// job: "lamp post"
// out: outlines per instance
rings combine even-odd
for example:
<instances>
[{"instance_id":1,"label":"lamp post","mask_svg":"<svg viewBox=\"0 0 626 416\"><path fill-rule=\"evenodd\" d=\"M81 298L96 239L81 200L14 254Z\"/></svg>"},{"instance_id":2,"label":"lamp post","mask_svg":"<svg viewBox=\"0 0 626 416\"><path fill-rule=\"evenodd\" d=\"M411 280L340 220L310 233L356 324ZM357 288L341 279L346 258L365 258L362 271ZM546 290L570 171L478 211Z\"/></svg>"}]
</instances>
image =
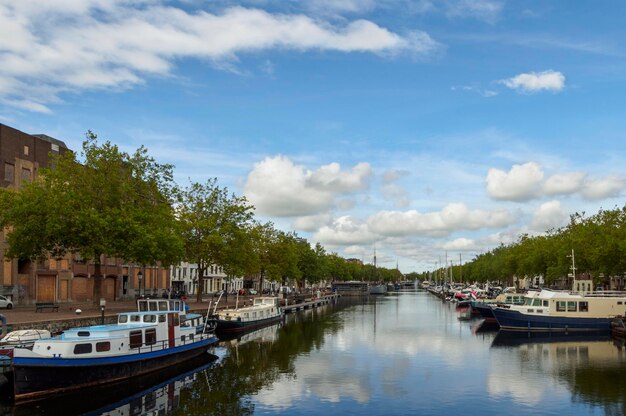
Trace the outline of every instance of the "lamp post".
<instances>
[{"instance_id":1,"label":"lamp post","mask_svg":"<svg viewBox=\"0 0 626 416\"><path fill-rule=\"evenodd\" d=\"M100 300L101 316L101 324L104 325L104 313L106 305L106 300L105 298L101 298Z\"/></svg>"},{"instance_id":2,"label":"lamp post","mask_svg":"<svg viewBox=\"0 0 626 416\"><path fill-rule=\"evenodd\" d=\"M139 297L143 296L142 295L141 293L142 283L143 275L141 271L139 271L137 275L138 276L139 286Z\"/></svg>"}]
</instances>

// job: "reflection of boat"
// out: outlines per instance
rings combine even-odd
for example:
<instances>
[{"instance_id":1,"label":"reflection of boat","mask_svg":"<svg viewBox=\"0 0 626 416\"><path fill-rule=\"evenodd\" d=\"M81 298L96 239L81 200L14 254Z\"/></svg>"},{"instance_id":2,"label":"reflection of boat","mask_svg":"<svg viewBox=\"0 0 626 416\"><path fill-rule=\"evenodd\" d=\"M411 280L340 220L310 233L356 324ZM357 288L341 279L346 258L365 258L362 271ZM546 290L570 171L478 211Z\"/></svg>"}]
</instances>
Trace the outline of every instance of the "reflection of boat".
<instances>
[{"instance_id":1,"label":"reflection of boat","mask_svg":"<svg viewBox=\"0 0 626 416\"><path fill-rule=\"evenodd\" d=\"M281 326L281 323L275 323L275 324L259 329L252 329L245 331L223 335L220 335L220 341L227 343L241 345L251 341L262 342L277 342L279 330Z\"/></svg>"},{"instance_id":2,"label":"reflection of boat","mask_svg":"<svg viewBox=\"0 0 626 416\"><path fill-rule=\"evenodd\" d=\"M123 380L163 369L204 353L207 347L218 341L213 333L196 334L196 328L189 325L185 326L181 325L185 314L183 302L164 300L169 306L164 310L154 311L119 313L117 323L70 329L55 337L35 341L32 350L24 348L14 348L13 371L14 396L16 401L30 400ZM174 306L178 310L172 310L170 306Z\"/></svg>"},{"instance_id":3,"label":"reflection of boat","mask_svg":"<svg viewBox=\"0 0 626 416\"><path fill-rule=\"evenodd\" d=\"M557 343L561 342L565 343L570 342L583 342L608 341L612 338L606 331L584 332L586 333L551 332L541 332L531 331L527 332L500 330L497 334L492 343L492 347L498 347L517 346L527 344Z\"/></svg>"},{"instance_id":4,"label":"reflection of boat","mask_svg":"<svg viewBox=\"0 0 626 416\"><path fill-rule=\"evenodd\" d=\"M20 403L14 407L12 414L21 415L44 414L54 415L67 414L104 415L120 415L170 414L177 410L184 401L180 397L185 391L192 387L202 373L217 365L220 357L208 353L204 353L199 356L185 361L175 366L171 366L163 370L146 375L90 389L90 395L86 401L84 392L76 392L61 396L52 397L35 402ZM221 355L220 348L216 348L216 354Z\"/></svg>"},{"instance_id":5,"label":"reflection of boat","mask_svg":"<svg viewBox=\"0 0 626 416\"><path fill-rule=\"evenodd\" d=\"M10 332L0 340L0 355L3 356L12 357L14 348L18 346L27 348L31 348L36 340L50 337L51 335L48 330L34 329L29 329L25 330L18 330Z\"/></svg>"},{"instance_id":6,"label":"reflection of boat","mask_svg":"<svg viewBox=\"0 0 626 416\"><path fill-rule=\"evenodd\" d=\"M561 292L544 289L534 297L529 297L524 305L519 306L497 307L493 308L493 313L501 328L506 329L528 331L591 331L600 330L609 331L611 327L611 320L616 316L626 314L626 297L623 293L614 295L601 292L583 295L566 292Z\"/></svg>"},{"instance_id":7,"label":"reflection of boat","mask_svg":"<svg viewBox=\"0 0 626 416\"><path fill-rule=\"evenodd\" d=\"M251 306L229 309L224 309L216 312L211 319L216 325L216 331L221 334L230 333L234 333L261 327L282 320L284 316L277 297L258 297L253 299L253 303Z\"/></svg>"}]
</instances>

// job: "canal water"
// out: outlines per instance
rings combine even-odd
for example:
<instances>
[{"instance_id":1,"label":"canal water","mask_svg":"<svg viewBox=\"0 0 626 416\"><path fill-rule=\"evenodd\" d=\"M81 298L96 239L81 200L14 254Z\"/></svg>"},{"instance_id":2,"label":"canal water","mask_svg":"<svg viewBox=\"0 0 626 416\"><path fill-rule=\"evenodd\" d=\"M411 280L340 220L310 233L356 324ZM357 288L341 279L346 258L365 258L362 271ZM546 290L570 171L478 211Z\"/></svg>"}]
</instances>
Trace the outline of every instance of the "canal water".
<instances>
[{"instance_id":1,"label":"canal water","mask_svg":"<svg viewBox=\"0 0 626 416\"><path fill-rule=\"evenodd\" d=\"M336 304L289 315L284 323L219 343L212 355L165 374L56 400L14 407L7 401L0 403L1 414L34 415L106 414L113 415L171 414L178 415L448 415L452 414L487 415L626 415L626 347L606 335L595 336L503 333L480 325L481 319L468 319L467 313L424 292L401 292L367 299L342 299Z\"/></svg>"}]
</instances>

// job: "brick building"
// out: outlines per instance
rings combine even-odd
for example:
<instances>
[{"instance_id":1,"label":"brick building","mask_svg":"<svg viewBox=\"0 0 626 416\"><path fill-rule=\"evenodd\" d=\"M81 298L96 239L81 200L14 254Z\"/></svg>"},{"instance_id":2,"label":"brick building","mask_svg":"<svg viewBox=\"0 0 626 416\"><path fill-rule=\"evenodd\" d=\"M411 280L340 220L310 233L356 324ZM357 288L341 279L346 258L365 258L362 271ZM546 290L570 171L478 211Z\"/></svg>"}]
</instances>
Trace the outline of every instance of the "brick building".
<instances>
[{"instance_id":1,"label":"brick building","mask_svg":"<svg viewBox=\"0 0 626 416\"><path fill-rule=\"evenodd\" d=\"M94 264L81 260L80 255L69 255L61 259L48 259L42 262L5 258L6 243L4 229L0 231L0 293L12 299L17 304L27 304L37 302L63 302L92 301ZM0 186L19 189L25 181L31 181L37 178L39 170L49 165L51 155L59 155L70 150L63 142L45 135L30 135L0 123ZM102 295L108 300L131 299L140 294L160 295L169 286L169 270L156 266L150 267L131 264L119 259L103 257L101 270L104 280Z\"/></svg>"}]
</instances>

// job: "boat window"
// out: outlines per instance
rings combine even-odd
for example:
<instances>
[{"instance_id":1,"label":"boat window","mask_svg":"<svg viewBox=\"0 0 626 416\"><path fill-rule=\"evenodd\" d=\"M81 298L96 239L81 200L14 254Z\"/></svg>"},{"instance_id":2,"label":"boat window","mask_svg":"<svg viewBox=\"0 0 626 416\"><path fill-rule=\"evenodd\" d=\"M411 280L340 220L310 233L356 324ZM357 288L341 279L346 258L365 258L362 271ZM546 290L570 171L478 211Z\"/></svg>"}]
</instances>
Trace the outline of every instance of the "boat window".
<instances>
[{"instance_id":1,"label":"boat window","mask_svg":"<svg viewBox=\"0 0 626 416\"><path fill-rule=\"evenodd\" d=\"M88 331L78 331L77 334L77 336L82 337L88 337L90 336L90 332Z\"/></svg>"},{"instance_id":2,"label":"boat window","mask_svg":"<svg viewBox=\"0 0 626 416\"><path fill-rule=\"evenodd\" d=\"M146 315L143 317L143 321L148 323L152 323L156 322L156 316L154 315Z\"/></svg>"},{"instance_id":3,"label":"boat window","mask_svg":"<svg viewBox=\"0 0 626 416\"><path fill-rule=\"evenodd\" d=\"M133 322L141 322L141 316L139 315L130 315L130 321Z\"/></svg>"},{"instance_id":4,"label":"boat window","mask_svg":"<svg viewBox=\"0 0 626 416\"><path fill-rule=\"evenodd\" d=\"M184 344L186 340L186 336L185 335L181 335L181 342Z\"/></svg>"},{"instance_id":5,"label":"boat window","mask_svg":"<svg viewBox=\"0 0 626 416\"><path fill-rule=\"evenodd\" d=\"M178 314L171 314L173 315L173 319L174 323L173 324L174 326L178 326L180 325L179 316Z\"/></svg>"},{"instance_id":6,"label":"boat window","mask_svg":"<svg viewBox=\"0 0 626 416\"><path fill-rule=\"evenodd\" d=\"M579 302L579 311L582 312L588 312L588 302Z\"/></svg>"},{"instance_id":7,"label":"boat window","mask_svg":"<svg viewBox=\"0 0 626 416\"><path fill-rule=\"evenodd\" d=\"M529 309L528 308L527 313L534 313L534 309Z\"/></svg>"},{"instance_id":8,"label":"boat window","mask_svg":"<svg viewBox=\"0 0 626 416\"><path fill-rule=\"evenodd\" d=\"M129 344L131 349L141 347L142 343L143 343L142 336L142 332L143 331L140 330L136 331L131 331L129 335Z\"/></svg>"},{"instance_id":9,"label":"boat window","mask_svg":"<svg viewBox=\"0 0 626 416\"><path fill-rule=\"evenodd\" d=\"M120 315L118 319L118 322L121 323L127 323L128 321L128 316L126 315Z\"/></svg>"},{"instance_id":10,"label":"boat window","mask_svg":"<svg viewBox=\"0 0 626 416\"><path fill-rule=\"evenodd\" d=\"M564 312L566 309L566 302L564 301L558 301L557 304L556 311L560 312Z\"/></svg>"},{"instance_id":11,"label":"boat window","mask_svg":"<svg viewBox=\"0 0 626 416\"><path fill-rule=\"evenodd\" d=\"M193 341L194 339L194 334L189 334L189 341Z\"/></svg>"},{"instance_id":12,"label":"boat window","mask_svg":"<svg viewBox=\"0 0 626 416\"><path fill-rule=\"evenodd\" d=\"M147 345L151 345L156 344L156 329L154 328L149 328L151 329L146 329L145 334L145 344Z\"/></svg>"},{"instance_id":13,"label":"boat window","mask_svg":"<svg viewBox=\"0 0 626 416\"><path fill-rule=\"evenodd\" d=\"M543 306L546 307L550 306L549 305L549 301L548 300L544 300L543 302Z\"/></svg>"},{"instance_id":14,"label":"boat window","mask_svg":"<svg viewBox=\"0 0 626 416\"><path fill-rule=\"evenodd\" d=\"M166 322L166 315L159 315L158 321L161 322Z\"/></svg>"},{"instance_id":15,"label":"boat window","mask_svg":"<svg viewBox=\"0 0 626 416\"><path fill-rule=\"evenodd\" d=\"M158 310L158 306L157 302L153 302L155 301L149 303L149 310L152 311L156 311Z\"/></svg>"},{"instance_id":16,"label":"boat window","mask_svg":"<svg viewBox=\"0 0 626 416\"><path fill-rule=\"evenodd\" d=\"M577 311L577 302L573 301L568 301L567 304L567 311L569 312L573 312Z\"/></svg>"},{"instance_id":17,"label":"boat window","mask_svg":"<svg viewBox=\"0 0 626 416\"><path fill-rule=\"evenodd\" d=\"M160 301L159 304L159 310L164 311L169 310L168 302L166 301Z\"/></svg>"},{"instance_id":18,"label":"boat window","mask_svg":"<svg viewBox=\"0 0 626 416\"><path fill-rule=\"evenodd\" d=\"M147 311L147 302L145 301L139 301L139 311L143 312Z\"/></svg>"},{"instance_id":19,"label":"boat window","mask_svg":"<svg viewBox=\"0 0 626 416\"><path fill-rule=\"evenodd\" d=\"M533 302L533 306L542 306L542 301L539 299L535 299Z\"/></svg>"},{"instance_id":20,"label":"boat window","mask_svg":"<svg viewBox=\"0 0 626 416\"><path fill-rule=\"evenodd\" d=\"M85 343L83 344L76 344L74 347L74 354L84 354L91 353L92 351L92 344L90 343Z\"/></svg>"},{"instance_id":21,"label":"boat window","mask_svg":"<svg viewBox=\"0 0 626 416\"><path fill-rule=\"evenodd\" d=\"M622 305L623 304L622 301L618 301L617 303L618 305Z\"/></svg>"},{"instance_id":22,"label":"boat window","mask_svg":"<svg viewBox=\"0 0 626 416\"><path fill-rule=\"evenodd\" d=\"M96 345L96 351L99 352L103 352L110 351L111 347L110 346L110 342L106 341L108 342L97 342Z\"/></svg>"},{"instance_id":23,"label":"boat window","mask_svg":"<svg viewBox=\"0 0 626 416\"><path fill-rule=\"evenodd\" d=\"M543 313L543 309L537 309L537 311L535 312L539 313Z\"/></svg>"}]
</instances>

